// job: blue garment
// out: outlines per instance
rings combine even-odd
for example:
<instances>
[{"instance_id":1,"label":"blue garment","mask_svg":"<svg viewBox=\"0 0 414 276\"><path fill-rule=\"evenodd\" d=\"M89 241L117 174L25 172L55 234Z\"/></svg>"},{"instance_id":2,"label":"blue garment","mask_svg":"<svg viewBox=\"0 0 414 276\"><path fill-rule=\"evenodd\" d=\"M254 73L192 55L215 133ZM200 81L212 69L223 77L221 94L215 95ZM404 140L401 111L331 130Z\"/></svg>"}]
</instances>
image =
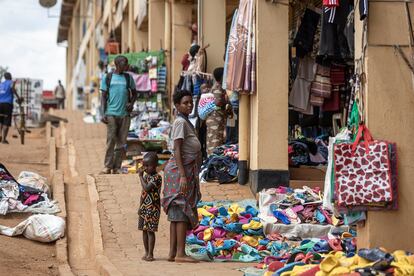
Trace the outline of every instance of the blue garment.
<instances>
[{"instance_id":1,"label":"blue garment","mask_svg":"<svg viewBox=\"0 0 414 276\"><path fill-rule=\"evenodd\" d=\"M128 99L129 93L127 89L127 85L125 76L123 74L119 74L113 73L111 79L109 91L108 102L106 113L106 115L113 116L118 116L120 117L128 115L126 108L127 102L128 104ZM108 88L106 82L107 75L101 80L101 90L108 91ZM132 77L130 77L130 85L129 87L133 90L135 90L135 83Z\"/></svg>"},{"instance_id":2,"label":"blue garment","mask_svg":"<svg viewBox=\"0 0 414 276\"><path fill-rule=\"evenodd\" d=\"M13 84L12 80L5 80L4 82L0 83L0 103L6 103L13 104L14 96L13 98L12 84Z\"/></svg>"}]
</instances>

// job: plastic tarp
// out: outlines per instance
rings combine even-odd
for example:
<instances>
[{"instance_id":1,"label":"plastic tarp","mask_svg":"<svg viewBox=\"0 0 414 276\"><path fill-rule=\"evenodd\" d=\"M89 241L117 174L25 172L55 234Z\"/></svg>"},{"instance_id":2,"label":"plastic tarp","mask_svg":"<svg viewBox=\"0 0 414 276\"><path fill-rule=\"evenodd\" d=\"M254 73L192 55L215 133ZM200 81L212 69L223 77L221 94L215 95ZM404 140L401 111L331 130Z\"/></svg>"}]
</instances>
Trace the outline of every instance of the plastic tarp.
<instances>
[{"instance_id":1,"label":"plastic tarp","mask_svg":"<svg viewBox=\"0 0 414 276\"><path fill-rule=\"evenodd\" d=\"M289 238L299 237L303 239L318 238L326 236L330 233L335 229L340 229L343 231L348 231L349 227L345 226L336 227L331 225L304 224L295 224L287 225L262 222L265 235L274 233L278 233Z\"/></svg>"}]
</instances>

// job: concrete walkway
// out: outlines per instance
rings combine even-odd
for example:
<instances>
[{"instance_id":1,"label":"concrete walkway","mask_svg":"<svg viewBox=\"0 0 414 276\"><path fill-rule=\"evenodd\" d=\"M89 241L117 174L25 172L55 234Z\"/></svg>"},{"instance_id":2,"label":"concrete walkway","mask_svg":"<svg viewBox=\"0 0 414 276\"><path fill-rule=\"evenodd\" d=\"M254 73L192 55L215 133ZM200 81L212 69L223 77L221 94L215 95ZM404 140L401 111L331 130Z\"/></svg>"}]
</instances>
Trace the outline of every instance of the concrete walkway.
<instances>
[{"instance_id":1,"label":"concrete walkway","mask_svg":"<svg viewBox=\"0 0 414 276\"><path fill-rule=\"evenodd\" d=\"M141 189L136 175L96 175L102 167L105 144L105 126L101 124L84 124L81 112L66 112L57 114L69 120L64 130L68 151L68 170L72 176L68 182L66 192L69 226L69 258L73 271L79 275L92 275L94 269L98 274L119 275L177 275L185 273L187 275L217 275L222 273L228 275L242 275L236 268L245 267L249 264L237 263L214 263L180 264L166 262L169 248L169 225L163 212L156 241L155 255L156 261L149 263L141 260L143 253L143 246L141 234L137 229L137 211ZM203 199L207 201L220 199L239 200L253 197L248 187L235 184L220 185L212 183L202 185ZM105 260L97 262L94 258L102 245L102 253ZM89 173L89 185L85 180ZM93 197L95 192L97 197L95 203Z\"/></svg>"}]
</instances>

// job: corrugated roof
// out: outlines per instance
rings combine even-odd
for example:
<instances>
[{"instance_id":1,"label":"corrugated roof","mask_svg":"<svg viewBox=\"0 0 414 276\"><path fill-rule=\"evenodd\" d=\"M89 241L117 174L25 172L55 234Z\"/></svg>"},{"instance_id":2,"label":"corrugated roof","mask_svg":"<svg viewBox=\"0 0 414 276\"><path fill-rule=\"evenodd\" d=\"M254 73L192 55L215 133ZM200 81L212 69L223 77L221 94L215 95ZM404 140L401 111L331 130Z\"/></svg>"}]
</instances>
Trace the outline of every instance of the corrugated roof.
<instances>
[{"instance_id":1,"label":"corrugated roof","mask_svg":"<svg viewBox=\"0 0 414 276\"><path fill-rule=\"evenodd\" d=\"M76 2L76 0L63 0L61 6L61 11L59 23L58 28L57 42L60 43L67 40L68 38L69 30L72 19L73 14L73 10L75 6Z\"/></svg>"}]
</instances>

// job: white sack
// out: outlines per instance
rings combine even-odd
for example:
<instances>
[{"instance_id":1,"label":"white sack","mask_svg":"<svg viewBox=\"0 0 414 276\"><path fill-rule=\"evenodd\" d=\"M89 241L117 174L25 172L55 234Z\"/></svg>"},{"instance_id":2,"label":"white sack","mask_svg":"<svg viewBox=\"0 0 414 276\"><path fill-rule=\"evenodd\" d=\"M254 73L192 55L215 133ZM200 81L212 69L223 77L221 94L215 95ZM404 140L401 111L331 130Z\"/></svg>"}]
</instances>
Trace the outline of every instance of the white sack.
<instances>
[{"instance_id":1,"label":"white sack","mask_svg":"<svg viewBox=\"0 0 414 276\"><path fill-rule=\"evenodd\" d=\"M31 216L13 228L0 225L0 234L8 236L17 236L23 234L27 239L43 242L51 242L56 240L64 236L65 230L65 222L63 218L57 216L45 214L38 214Z\"/></svg>"}]
</instances>

